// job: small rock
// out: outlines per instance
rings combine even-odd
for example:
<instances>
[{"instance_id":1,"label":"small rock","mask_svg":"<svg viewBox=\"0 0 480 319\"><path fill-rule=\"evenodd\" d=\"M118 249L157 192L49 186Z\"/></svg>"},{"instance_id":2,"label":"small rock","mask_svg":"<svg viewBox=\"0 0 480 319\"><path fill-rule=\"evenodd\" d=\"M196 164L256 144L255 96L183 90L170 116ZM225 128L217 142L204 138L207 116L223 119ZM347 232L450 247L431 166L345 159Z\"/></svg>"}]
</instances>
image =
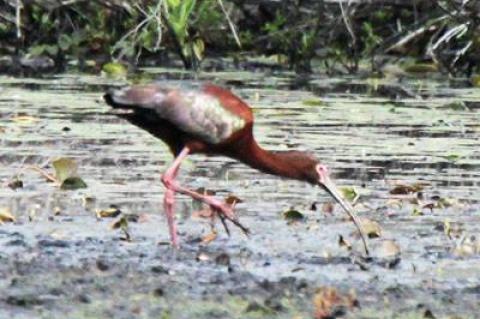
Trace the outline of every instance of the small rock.
<instances>
[{"instance_id":1,"label":"small rock","mask_svg":"<svg viewBox=\"0 0 480 319\"><path fill-rule=\"evenodd\" d=\"M110 269L110 268L109 264L104 260L101 259L97 260L96 264L97 268L101 271L106 271Z\"/></svg>"},{"instance_id":2,"label":"small rock","mask_svg":"<svg viewBox=\"0 0 480 319\"><path fill-rule=\"evenodd\" d=\"M157 297L161 297L164 296L165 292L164 292L163 288L159 288L161 287L154 289L153 294L153 295Z\"/></svg>"},{"instance_id":3,"label":"small rock","mask_svg":"<svg viewBox=\"0 0 480 319\"><path fill-rule=\"evenodd\" d=\"M81 293L83 294L78 295L78 299L81 303L85 303L87 304L91 303L91 299L88 295Z\"/></svg>"},{"instance_id":4,"label":"small rock","mask_svg":"<svg viewBox=\"0 0 480 319\"><path fill-rule=\"evenodd\" d=\"M151 267L151 271L154 273L161 274L169 274L169 270L163 266L159 265L156 265Z\"/></svg>"}]
</instances>

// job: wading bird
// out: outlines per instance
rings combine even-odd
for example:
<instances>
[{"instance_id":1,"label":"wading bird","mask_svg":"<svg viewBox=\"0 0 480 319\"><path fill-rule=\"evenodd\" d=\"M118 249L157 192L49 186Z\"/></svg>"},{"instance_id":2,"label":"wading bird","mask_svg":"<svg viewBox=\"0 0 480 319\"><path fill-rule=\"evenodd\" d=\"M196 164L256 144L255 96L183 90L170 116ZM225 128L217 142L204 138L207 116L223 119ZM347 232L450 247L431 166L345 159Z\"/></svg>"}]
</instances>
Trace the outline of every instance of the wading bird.
<instances>
[{"instance_id":1,"label":"wading bird","mask_svg":"<svg viewBox=\"0 0 480 319\"><path fill-rule=\"evenodd\" d=\"M225 156L238 160L251 167L266 173L302 181L323 187L343 208L350 216L360 233L367 255L368 250L364 233L360 223L351 205L343 199L335 185L329 177L327 167L310 154L297 151L268 151L259 146L253 136L253 127L254 121L251 108L243 101L228 90L209 84L197 88L184 89L167 87L157 84L132 86L110 91L103 96L107 103L117 110L116 114L164 141L169 147L175 158L172 164L160 178L166 189L164 200L164 209L166 214L172 246L178 247L178 242L174 211L174 200L175 192L188 195L207 204L219 215L228 233L224 218L228 219L248 234L248 230L240 222L229 205L211 196L198 193L179 184L176 179L181 163L189 154L199 153Z\"/></svg>"}]
</instances>

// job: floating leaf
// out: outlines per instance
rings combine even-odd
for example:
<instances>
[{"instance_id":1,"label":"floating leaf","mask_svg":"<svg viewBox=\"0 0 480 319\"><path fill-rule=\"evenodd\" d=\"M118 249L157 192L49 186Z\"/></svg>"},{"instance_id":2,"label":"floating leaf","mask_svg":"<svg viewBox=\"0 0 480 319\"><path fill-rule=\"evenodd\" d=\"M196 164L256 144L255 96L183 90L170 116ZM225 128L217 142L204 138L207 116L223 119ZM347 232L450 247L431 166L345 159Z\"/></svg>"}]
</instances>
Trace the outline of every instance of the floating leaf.
<instances>
[{"instance_id":1,"label":"floating leaf","mask_svg":"<svg viewBox=\"0 0 480 319\"><path fill-rule=\"evenodd\" d=\"M344 198L350 202L354 202L354 201L358 200L359 195L355 188L353 187L341 187L340 190Z\"/></svg>"},{"instance_id":2,"label":"floating leaf","mask_svg":"<svg viewBox=\"0 0 480 319\"><path fill-rule=\"evenodd\" d=\"M303 221L305 218L305 216L300 212L296 210L292 209L289 210L283 213L283 217L289 222L296 222Z\"/></svg>"},{"instance_id":3,"label":"floating leaf","mask_svg":"<svg viewBox=\"0 0 480 319\"><path fill-rule=\"evenodd\" d=\"M63 181L60 187L63 190L74 190L83 188L87 188L87 184L79 177L69 177Z\"/></svg>"},{"instance_id":4,"label":"floating leaf","mask_svg":"<svg viewBox=\"0 0 480 319\"><path fill-rule=\"evenodd\" d=\"M73 159L65 158L60 158L52 162L52 164L55 170L56 180L60 181L60 188L63 190L74 190L87 187L87 184L79 177L77 173L78 167L77 163Z\"/></svg>"},{"instance_id":5,"label":"floating leaf","mask_svg":"<svg viewBox=\"0 0 480 319\"><path fill-rule=\"evenodd\" d=\"M5 222L15 222L16 219L12 214L9 209L5 208L0 208L0 224L4 223Z\"/></svg>"},{"instance_id":6,"label":"floating leaf","mask_svg":"<svg viewBox=\"0 0 480 319\"><path fill-rule=\"evenodd\" d=\"M39 119L31 116L25 115L17 115L19 116L12 117L11 120L16 123L20 125L30 125L35 123L39 121Z\"/></svg>"},{"instance_id":7,"label":"floating leaf","mask_svg":"<svg viewBox=\"0 0 480 319\"><path fill-rule=\"evenodd\" d=\"M445 220L443 224L443 230L446 236L448 236L450 239L459 238L462 236L465 230L464 229L463 224L456 222L452 222L448 220Z\"/></svg>"},{"instance_id":8,"label":"floating leaf","mask_svg":"<svg viewBox=\"0 0 480 319\"><path fill-rule=\"evenodd\" d=\"M422 216L424 215L423 211L417 208L414 208L412 212L412 215L415 216Z\"/></svg>"},{"instance_id":9,"label":"floating leaf","mask_svg":"<svg viewBox=\"0 0 480 319\"><path fill-rule=\"evenodd\" d=\"M451 162L455 162L459 160L460 158L461 160L461 156L457 154L451 154L444 156L444 158Z\"/></svg>"},{"instance_id":10,"label":"floating leaf","mask_svg":"<svg viewBox=\"0 0 480 319\"><path fill-rule=\"evenodd\" d=\"M376 238L381 236L382 232L382 230L378 222L369 219L365 217L361 217L363 218L360 218L360 223L366 235L370 238Z\"/></svg>"},{"instance_id":11,"label":"floating leaf","mask_svg":"<svg viewBox=\"0 0 480 319\"><path fill-rule=\"evenodd\" d=\"M324 105L324 102L319 99L307 99L302 101L302 104L306 106L320 106Z\"/></svg>"},{"instance_id":12,"label":"floating leaf","mask_svg":"<svg viewBox=\"0 0 480 319\"><path fill-rule=\"evenodd\" d=\"M114 218L120 215L121 214L121 210L116 207L115 205L111 205L110 208L109 208L102 210L97 210L96 213L97 218Z\"/></svg>"},{"instance_id":13,"label":"floating leaf","mask_svg":"<svg viewBox=\"0 0 480 319\"><path fill-rule=\"evenodd\" d=\"M78 167L77 163L72 159L68 158L59 158L52 162L52 164L55 170L56 179L61 183L70 177L77 177L78 175L77 173Z\"/></svg>"},{"instance_id":14,"label":"floating leaf","mask_svg":"<svg viewBox=\"0 0 480 319\"><path fill-rule=\"evenodd\" d=\"M425 183L415 183L410 185L404 184L399 184L395 186L391 191L390 189L390 194L397 195L405 195L422 191L423 190L425 186L429 186L431 184Z\"/></svg>"},{"instance_id":15,"label":"floating leaf","mask_svg":"<svg viewBox=\"0 0 480 319\"><path fill-rule=\"evenodd\" d=\"M405 67L404 70L409 73L419 73L417 74L424 73L438 72L438 67L436 64L432 63L419 63L411 65Z\"/></svg>"},{"instance_id":16,"label":"floating leaf","mask_svg":"<svg viewBox=\"0 0 480 319\"><path fill-rule=\"evenodd\" d=\"M120 239L127 241L131 241L131 237L129 233L129 229L127 217L123 216L119 218L119 219L112 223L111 228L114 229L121 229L125 236L126 237L124 237Z\"/></svg>"}]
</instances>

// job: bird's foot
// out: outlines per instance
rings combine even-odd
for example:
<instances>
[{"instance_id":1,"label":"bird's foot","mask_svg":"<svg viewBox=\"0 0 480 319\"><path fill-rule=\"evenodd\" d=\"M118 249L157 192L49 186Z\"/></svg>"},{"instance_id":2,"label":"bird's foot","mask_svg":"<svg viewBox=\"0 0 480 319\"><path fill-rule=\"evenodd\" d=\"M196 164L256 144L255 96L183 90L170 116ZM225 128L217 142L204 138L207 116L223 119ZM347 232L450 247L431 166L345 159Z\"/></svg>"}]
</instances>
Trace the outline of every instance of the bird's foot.
<instances>
[{"instance_id":1,"label":"bird's foot","mask_svg":"<svg viewBox=\"0 0 480 319\"><path fill-rule=\"evenodd\" d=\"M248 236L250 233L249 229L242 224L240 222L237 216L234 212L233 210L233 206L227 203L221 203L221 206L211 206L211 207L217 214L221 221L223 226L228 235L230 236L230 231L226 222L226 220L227 220L231 221L234 225L240 228L244 234Z\"/></svg>"},{"instance_id":2,"label":"bird's foot","mask_svg":"<svg viewBox=\"0 0 480 319\"><path fill-rule=\"evenodd\" d=\"M204 196L203 201L209 205L209 207L200 211L195 212L195 215L202 217L208 217L212 219L213 224L215 217L219 217L226 232L230 237L230 230L226 221L227 220L231 221L234 225L240 228L244 234L248 236L250 232L248 228L241 224L237 216L234 211L234 205L221 201L213 197L208 196Z\"/></svg>"}]
</instances>

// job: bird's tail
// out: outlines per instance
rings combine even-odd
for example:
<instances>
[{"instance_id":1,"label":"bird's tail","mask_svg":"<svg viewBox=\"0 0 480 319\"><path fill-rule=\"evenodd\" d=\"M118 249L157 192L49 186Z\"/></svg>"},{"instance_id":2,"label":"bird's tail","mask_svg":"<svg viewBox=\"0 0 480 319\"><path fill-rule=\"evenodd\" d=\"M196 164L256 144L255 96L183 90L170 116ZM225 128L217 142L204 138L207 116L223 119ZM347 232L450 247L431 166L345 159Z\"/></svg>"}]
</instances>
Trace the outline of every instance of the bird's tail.
<instances>
[{"instance_id":1,"label":"bird's tail","mask_svg":"<svg viewBox=\"0 0 480 319\"><path fill-rule=\"evenodd\" d=\"M105 102L114 108L122 108L131 109L144 108L146 109L153 108L157 105L161 104L167 95L167 92L158 86L154 85L138 85L136 86L131 86L119 89L113 89L108 91L104 96Z\"/></svg>"}]
</instances>

